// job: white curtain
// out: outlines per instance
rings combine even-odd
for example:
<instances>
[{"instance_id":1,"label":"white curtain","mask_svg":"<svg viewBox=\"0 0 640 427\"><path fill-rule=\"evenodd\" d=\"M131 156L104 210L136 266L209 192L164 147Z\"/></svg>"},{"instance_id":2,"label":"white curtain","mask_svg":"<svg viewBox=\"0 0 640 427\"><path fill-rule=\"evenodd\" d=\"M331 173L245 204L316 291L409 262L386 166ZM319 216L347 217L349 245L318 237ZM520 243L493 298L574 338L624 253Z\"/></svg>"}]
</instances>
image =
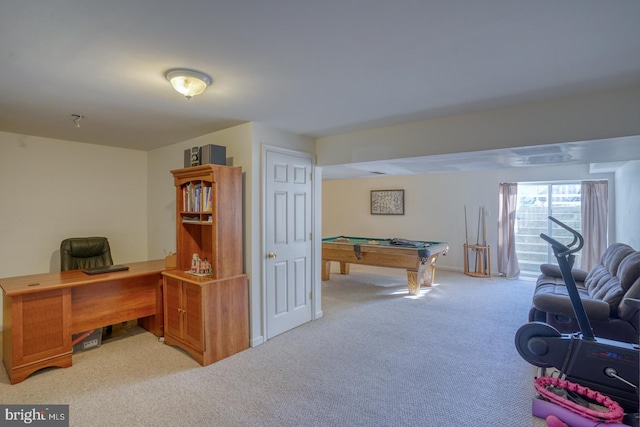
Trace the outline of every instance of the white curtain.
<instances>
[{"instance_id":1,"label":"white curtain","mask_svg":"<svg viewBox=\"0 0 640 427\"><path fill-rule=\"evenodd\" d=\"M497 253L498 257L498 269L499 273L509 279L518 279L520 271L516 254L515 239L515 228L517 197L517 183L501 183L499 187L499 207L498 230L498 249Z\"/></svg>"},{"instance_id":2,"label":"white curtain","mask_svg":"<svg viewBox=\"0 0 640 427\"><path fill-rule=\"evenodd\" d=\"M591 270L592 267L599 263L601 257L607 247L608 202L608 183L605 179L601 181L582 181L581 186L581 210L582 232L584 239L584 246L581 252L581 259L580 268L587 271Z\"/></svg>"}]
</instances>

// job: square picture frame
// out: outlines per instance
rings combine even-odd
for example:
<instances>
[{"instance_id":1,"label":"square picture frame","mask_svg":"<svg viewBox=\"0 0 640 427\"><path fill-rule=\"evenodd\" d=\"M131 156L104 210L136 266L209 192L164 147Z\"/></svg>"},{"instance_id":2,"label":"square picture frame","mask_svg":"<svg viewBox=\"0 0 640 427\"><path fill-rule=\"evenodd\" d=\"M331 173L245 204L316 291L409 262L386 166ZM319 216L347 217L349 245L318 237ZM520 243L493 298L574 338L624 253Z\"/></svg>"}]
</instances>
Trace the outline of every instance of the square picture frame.
<instances>
[{"instance_id":1,"label":"square picture frame","mask_svg":"<svg viewBox=\"0 0 640 427\"><path fill-rule=\"evenodd\" d=\"M371 215L405 215L405 189L394 189L392 190L371 190L370 198L371 204L370 209Z\"/></svg>"}]
</instances>

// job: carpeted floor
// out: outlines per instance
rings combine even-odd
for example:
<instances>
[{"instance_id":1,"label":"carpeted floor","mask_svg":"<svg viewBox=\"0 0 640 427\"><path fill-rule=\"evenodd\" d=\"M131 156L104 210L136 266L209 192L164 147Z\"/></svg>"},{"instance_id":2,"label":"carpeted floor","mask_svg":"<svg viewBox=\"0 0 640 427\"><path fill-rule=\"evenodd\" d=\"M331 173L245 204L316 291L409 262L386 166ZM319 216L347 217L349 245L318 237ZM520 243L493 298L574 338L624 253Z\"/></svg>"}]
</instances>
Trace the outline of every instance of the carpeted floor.
<instances>
[{"instance_id":1,"label":"carpeted floor","mask_svg":"<svg viewBox=\"0 0 640 427\"><path fill-rule=\"evenodd\" d=\"M531 415L533 368L519 356L513 343L515 332L526 320L534 283L493 278L472 278L459 273L437 271L436 286L425 288L419 297L408 297L404 271L353 266L350 276L333 275L331 280L323 283L323 318L306 324L257 346L207 367L201 367L181 350L162 344L150 333L134 333L75 356L72 368L44 370L11 387L3 369L0 375L0 402L28 404L70 403L70 426L482 426L528 426L537 423Z\"/></svg>"}]
</instances>

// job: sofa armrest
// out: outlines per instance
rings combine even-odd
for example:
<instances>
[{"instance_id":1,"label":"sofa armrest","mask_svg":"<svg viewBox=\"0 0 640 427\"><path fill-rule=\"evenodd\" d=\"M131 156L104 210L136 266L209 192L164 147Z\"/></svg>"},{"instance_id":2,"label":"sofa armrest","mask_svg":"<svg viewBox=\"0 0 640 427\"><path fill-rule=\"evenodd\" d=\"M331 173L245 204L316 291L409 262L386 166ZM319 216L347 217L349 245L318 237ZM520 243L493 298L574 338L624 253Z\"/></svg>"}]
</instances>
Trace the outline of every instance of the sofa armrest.
<instances>
[{"instance_id":1,"label":"sofa armrest","mask_svg":"<svg viewBox=\"0 0 640 427\"><path fill-rule=\"evenodd\" d=\"M548 291L548 289L541 289L534 294L533 300L533 304L537 310L553 314L560 314L575 319L575 313L569 296ZM611 308L607 302L582 297L582 302L588 318L592 321L605 321L609 320Z\"/></svg>"},{"instance_id":2,"label":"sofa armrest","mask_svg":"<svg viewBox=\"0 0 640 427\"><path fill-rule=\"evenodd\" d=\"M559 266L554 264L545 264L540 264L540 269L541 273L545 276L556 278L562 278L562 275ZM575 268L571 270L572 276L573 276L576 283L580 286L585 280L589 272L579 269Z\"/></svg>"},{"instance_id":3,"label":"sofa armrest","mask_svg":"<svg viewBox=\"0 0 640 427\"><path fill-rule=\"evenodd\" d=\"M543 275L551 277L560 278L562 277L561 272L558 265L550 264L546 264L546 263L540 265L540 270Z\"/></svg>"}]
</instances>

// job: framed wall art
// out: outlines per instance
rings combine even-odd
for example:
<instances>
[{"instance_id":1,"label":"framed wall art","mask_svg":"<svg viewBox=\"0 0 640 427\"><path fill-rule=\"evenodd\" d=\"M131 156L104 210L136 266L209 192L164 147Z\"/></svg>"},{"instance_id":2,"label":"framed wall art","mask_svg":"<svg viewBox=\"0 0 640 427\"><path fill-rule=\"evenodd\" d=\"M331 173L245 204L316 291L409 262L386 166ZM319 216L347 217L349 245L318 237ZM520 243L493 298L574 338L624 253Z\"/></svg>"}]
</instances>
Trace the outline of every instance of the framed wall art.
<instances>
[{"instance_id":1,"label":"framed wall art","mask_svg":"<svg viewBox=\"0 0 640 427\"><path fill-rule=\"evenodd\" d=\"M397 189L395 190L371 190L371 215L404 215L404 189Z\"/></svg>"}]
</instances>

